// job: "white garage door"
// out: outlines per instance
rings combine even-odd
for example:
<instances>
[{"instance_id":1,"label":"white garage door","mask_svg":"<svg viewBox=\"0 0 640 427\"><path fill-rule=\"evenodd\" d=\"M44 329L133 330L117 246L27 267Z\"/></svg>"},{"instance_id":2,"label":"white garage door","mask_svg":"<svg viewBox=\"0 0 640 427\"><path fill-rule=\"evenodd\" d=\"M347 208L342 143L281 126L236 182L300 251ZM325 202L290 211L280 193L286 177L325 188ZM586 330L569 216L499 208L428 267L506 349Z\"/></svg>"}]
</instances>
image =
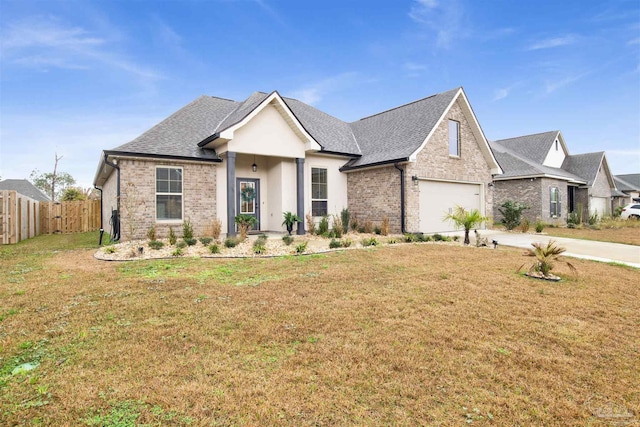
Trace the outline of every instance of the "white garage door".
<instances>
[{"instance_id":1,"label":"white garage door","mask_svg":"<svg viewBox=\"0 0 640 427\"><path fill-rule=\"evenodd\" d=\"M609 202L609 198L597 197L592 197L590 201L590 215L597 213L600 218L604 216L609 214L609 209L607 209Z\"/></svg>"},{"instance_id":2,"label":"white garage door","mask_svg":"<svg viewBox=\"0 0 640 427\"><path fill-rule=\"evenodd\" d=\"M482 213L481 204L482 199L481 194L481 185L432 181L419 181L420 197L419 201L420 213L420 231L426 233L449 231L454 231L455 227L450 221L443 221L443 217L448 213L452 212L455 206L458 205L470 210L477 209Z\"/></svg>"}]
</instances>

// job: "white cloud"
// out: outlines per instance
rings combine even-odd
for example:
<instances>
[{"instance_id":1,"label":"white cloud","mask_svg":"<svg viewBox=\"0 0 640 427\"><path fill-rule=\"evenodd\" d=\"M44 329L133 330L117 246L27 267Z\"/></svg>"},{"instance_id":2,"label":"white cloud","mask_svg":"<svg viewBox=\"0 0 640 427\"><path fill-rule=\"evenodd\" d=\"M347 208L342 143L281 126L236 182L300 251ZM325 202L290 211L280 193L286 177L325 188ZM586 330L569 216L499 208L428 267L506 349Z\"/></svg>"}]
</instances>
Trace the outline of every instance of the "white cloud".
<instances>
[{"instance_id":1,"label":"white cloud","mask_svg":"<svg viewBox=\"0 0 640 427\"><path fill-rule=\"evenodd\" d=\"M509 95L510 91L510 88L499 88L501 89L497 89L494 93L493 101L497 101L505 98Z\"/></svg>"},{"instance_id":2,"label":"white cloud","mask_svg":"<svg viewBox=\"0 0 640 427\"><path fill-rule=\"evenodd\" d=\"M585 72L583 73L577 74L566 77L559 79L553 80L549 80L545 81L545 91L547 95L561 88L571 84L581 79L591 72Z\"/></svg>"},{"instance_id":3,"label":"white cloud","mask_svg":"<svg viewBox=\"0 0 640 427\"><path fill-rule=\"evenodd\" d=\"M462 24L464 15L464 10L458 0L448 0L443 3L433 0L415 0L409 13L409 17L417 23L423 26L429 31L435 33L436 39L436 46L440 48L450 48L455 38L465 37L465 32Z\"/></svg>"},{"instance_id":4,"label":"white cloud","mask_svg":"<svg viewBox=\"0 0 640 427\"><path fill-rule=\"evenodd\" d=\"M352 72L346 72L341 74L323 79L307 85L291 92L291 97L292 97L310 105L316 104L322 100L324 96L330 93L339 91L344 88L352 86L355 84L358 77L358 73Z\"/></svg>"},{"instance_id":5,"label":"white cloud","mask_svg":"<svg viewBox=\"0 0 640 427\"><path fill-rule=\"evenodd\" d=\"M534 42L530 44L527 50L536 50L553 48L557 47L570 45L575 43L579 39L574 35L570 34L565 36L545 39Z\"/></svg>"},{"instance_id":6,"label":"white cloud","mask_svg":"<svg viewBox=\"0 0 640 427\"><path fill-rule=\"evenodd\" d=\"M101 69L106 67L126 72L147 82L160 79L161 75L153 70L147 68L117 51L115 46L109 42L108 37L102 37L82 27L68 25L53 17L32 17L32 18L8 24L3 30L0 36L0 42L2 46L2 60L20 67L26 67L46 71L50 68L75 69Z\"/></svg>"},{"instance_id":7,"label":"white cloud","mask_svg":"<svg viewBox=\"0 0 640 427\"><path fill-rule=\"evenodd\" d=\"M630 40L626 43L629 45L631 45L640 44L640 38L637 38L635 39Z\"/></svg>"}]
</instances>

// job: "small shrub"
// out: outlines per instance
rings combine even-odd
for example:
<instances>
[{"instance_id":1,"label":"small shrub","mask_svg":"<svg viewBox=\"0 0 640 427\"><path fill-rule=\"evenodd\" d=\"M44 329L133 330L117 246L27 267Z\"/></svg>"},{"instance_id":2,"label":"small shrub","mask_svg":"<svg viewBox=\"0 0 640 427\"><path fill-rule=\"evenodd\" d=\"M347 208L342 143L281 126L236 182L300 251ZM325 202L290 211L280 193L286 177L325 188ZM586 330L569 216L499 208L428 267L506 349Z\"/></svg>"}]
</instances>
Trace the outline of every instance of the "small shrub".
<instances>
[{"instance_id":1,"label":"small shrub","mask_svg":"<svg viewBox=\"0 0 640 427\"><path fill-rule=\"evenodd\" d=\"M535 232L538 233L542 233L545 227L545 225L542 221L538 220L535 225Z\"/></svg>"},{"instance_id":2,"label":"small shrub","mask_svg":"<svg viewBox=\"0 0 640 427\"><path fill-rule=\"evenodd\" d=\"M156 228L155 226L151 226L147 231L147 235L146 233L147 238L151 241L155 241L156 239Z\"/></svg>"},{"instance_id":3,"label":"small shrub","mask_svg":"<svg viewBox=\"0 0 640 427\"><path fill-rule=\"evenodd\" d=\"M365 233L371 234L373 231L373 225L372 221L368 220L364 222L363 231Z\"/></svg>"},{"instance_id":4,"label":"small shrub","mask_svg":"<svg viewBox=\"0 0 640 427\"><path fill-rule=\"evenodd\" d=\"M212 243L208 248L211 254L218 254L221 252L218 244L216 243Z\"/></svg>"},{"instance_id":5,"label":"small shrub","mask_svg":"<svg viewBox=\"0 0 640 427\"><path fill-rule=\"evenodd\" d=\"M307 232L311 234L315 234L316 230L315 222L311 213L309 213L305 216L307 228Z\"/></svg>"},{"instance_id":6,"label":"small shrub","mask_svg":"<svg viewBox=\"0 0 640 427\"><path fill-rule=\"evenodd\" d=\"M360 228L359 226L357 230L358 232L359 233L364 233L365 231L365 230L364 226L360 226Z\"/></svg>"},{"instance_id":7,"label":"small shrub","mask_svg":"<svg viewBox=\"0 0 640 427\"><path fill-rule=\"evenodd\" d=\"M262 239L258 238L253 244L253 250L254 254L262 254L266 253L266 239Z\"/></svg>"},{"instance_id":8,"label":"small shrub","mask_svg":"<svg viewBox=\"0 0 640 427\"><path fill-rule=\"evenodd\" d=\"M183 255L183 248L182 248L178 245L174 251L170 254L174 257L177 257Z\"/></svg>"},{"instance_id":9,"label":"small shrub","mask_svg":"<svg viewBox=\"0 0 640 427\"><path fill-rule=\"evenodd\" d=\"M169 227L169 235L168 237L169 243L171 246L175 245L177 241L177 237L172 227Z\"/></svg>"},{"instance_id":10,"label":"small shrub","mask_svg":"<svg viewBox=\"0 0 640 427\"><path fill-rule=\"evenodd\" d=\"M388 217L386 216L384 217L383 218L380 227L381 234L384 236L386 236L389 234L390 230L390 222Z\"/></svg>"},{"instance_id":11,"label":"small shrub","mask_svg":"<svg viewBox=\"0 0 640 427\"><path fill-rule=\"evenodd\" d=\"M373 232L378 235L382 234L381 233L381 228L377 226L374 226Z\"/></svg>"},{"instance_id":12,"label":"small shrub","mask_svg":"<svg viewBox=\"0 0 640 427\"><path fill-rule=\"evenodd\" d=\"M432 236L434 241L443 241L445 237L440 234L437 233Z\"/></svg>"},{"instance_id":13,"label":"small shrub","mask_svg":"<svg viewBox=\"0 0 640 427\"><path fill-rule=\"evenodd\" d=\"M148 245L151 249L158 250L164 247L164 243L161 241L155 240L151 240L148 244Z\"/></svg>"},{"instance_id":14,"label":"small shrub","mask_svg":"<svg viewBox=\"0 0 640 427\"><path fill-rule=\"evenodd\" d=\"M452 238L454 242L458 242L460 238L460 236L454 235L456 236L452 236L454 237Z\"/></svg>"},{"instance_id":15,"label":"small shrub","mask_svg":"<svg viewBox=\"0 0 640 427\"><path fill-rule=\"evenodd\" d=\"M340 217L334 214L333 219L333 223L332 230L333 236L337 238L341 238L343 233L346 232L343 227L342 225L342 221Z\"/></svg>"},{"instance_id":16,"label":"small shrub","mask_svg":"<svg viewBox=\"0 0 640 427\"><path fill-rule=\"evenodd\" d=\"M574 211L568 214L567 219L567 227L570 228L574 228L578 225L580 224L580 220L578 212Z\"/></svg>"},{"instance_id":17,"label":"small shrub","mask_svg":"<svg viewBox=\"0 0 640 427\"><path fill-rule=\"evenodd\" d=\"M195 238L184 238L183 240L186 244L186 245L190 246L194 246L197 242L198 240Z\"/></svg>"},{"instance_id":18,"label":"small shrub","mask_svg":"<svg viewBox=\"0 0 640 427\"><path fill-rule=\"evenodd\" d=\"M358 222L357 217L354 213L351 217L351 219L350 226L351 230L356 231L358 230Z\"/></svg>"},{"instance_id":19,"label":"small shrub","mask_svg":"<svg viewBox=\"0 0 640 427\"><path fill-rule=\"evenodd\" d=\"M372 238L366 238L361 240L361 245L364 247L372 246L376 246L380 244L379 243L375 237L370 237Z\"/></svg>"},{"instance_id":20,"label":"small shrub","mask_svg":"<svg viewBox=\"0 0 640 427\"><path fill-rule=\"evenodd\" d=\"M353 243L351 239L347 238L346 238L341 241L341 246L345 248L350 247L352 244Z\"/></svg>"},{"instance_id":21,"label":"small shrub","mask_svg":"<svg viewBox=\"0 0 640 427\"><path fill-rule=\"evenodd\" d=\"M406 233L404 236L404 238L405 242L409 243L416 242L417 239L415 234L410 233Z\"/></svg>"},{"instance_id":22,"label":"small shrub","mask_svg":"<svg viewBox=\"0 0 640 427\"><path fill-rule=\"evenodd\" d=\"M329 243L329 248L331 249L340 248L342 245L340 241L341 240L332 239L331 240Z\"/></svg>"},{"instance_id":23,"label":"small shrub","mask_svg":"<svg viewBox=\"0 0 640 427\"><path fill-rule=\"evenodd\" d=\"M237 224L239 233L239 238L242 240L246 239L248 233L252 227L256 226L257 222L256 217L248 214L240 214L235 216L235 223Z\"/></svg>"},{"instance_id":24,"label":"small shrub","mask_svg":"<svg viewBox=\"0 0 640 427\"><path fill-rule=\"evenodd\" d=\"M212 221L211 232L211 236L212 236L214 240L218 240L220 236L222 229L222 221L217 218Z\"/></svg>"},{"instance_id":25,"label":"small shrub","mask_svg":"<svg viewBox=\"0 0 640 427\"><path fill-rule=\"evenodd\" d=\"M351 216L349 211L347 208L343 208L340 214L342 227L345 234L348 233L348 230L351 223Z\"/></svg>"},{"instance_id":26,"label":"small shrub","mask_svg":"<svg viewBox=\"0 0 640 427\"><path fill-rule=\"evenodd\" d=\"M291 245L294 240L294 237L289 235L286 235L282 237L283 242L288 246Z\"/></svg>"},{"instance_id":27,"label":"small shrub","mask_svg":"<svg viewBox=\"0 0 640 427\"><path fill-rule=\"evenodd\" d=\"M308 242L307 243L306 241L299 244L295 247L296 253L301 254L305 252L306 251Z\"/></svg>"},{"instance_id":28,"label":"small shrub","mask_svg":"<svg viewBox=\"0 0 640 427\"><path fill-rule=\"evenodd\" d=\"M589 216L588 223L591 226L593 226L599 223L600 222L600 218L597 212L596 212Z\"/></svg>"},{"instance_id":29,"label":"small shrub","mask_svg":"<svg viewBox=\"0 0 640 427\"><path fill-rule=\"evenodd\" d=\"M523 233L527 233L529 231L530 227L530 223L528 219L527 218L523 218L521 221L519 227L518 225L519 230Z\"/></svg>"},{"instance_id":30,"label":"small shrub","mask_svg":"<svg viewBox=\"0 0 640 427\"><path fill-rule=\"evenodd\" d=\"M328 218L327 216L323 216L318 225L317 232L318 235L323 235L328 234L329 229Z\"/></svg>"},{"instance_id":31,"label":"small shrub","mask_svg":"<svg viewBox=\"0 0 640 427\"><path fill-rule=\"evenodd\" d=\"M203 246L207 246L212 242L213 238L209 237L202 237L198 240L202 243Z\"/></svg>"},{"instance_id":32,"label":"small shrub","mask_svg":"<svg viewBox=\"0 0 640 427\"><path fill-rule=\"evenodd\" d=\"M615 218L619 218L620 217L623 210L623 207L621 206L617 206L619 207L616 207L613 213L613 217Z\"/></svg>"},{"instance_id":33,"label":"small shrub","mask_svg":"<svg viewBox=\"0 0 640 427\"><path fill-rule=\"evenodd\" d=\"M398 243L398 239L394 238L389 238L387 241L388 244L394 244Z\"/></svg>"},{"instance_id":34,"label":"small shrub","mask_svg":"<svg viewBox=\"0 0 640 427\"><path fill-rule=\"evenodd\" d=\"M177 248L182 249L186 248L188 245L186 241L183 240L179 242L176 245Z\"/></svg>"},{"instance_id":35,"label":"small shrub","mask_svg":"<svg viewBox=\"0 0 640 427\"><path fill-rule=\"evenodd\" d=\"M415 234L415 238L417 242L423 242L430 241L430 236L426 235L422 233L418 233L420 234Z\"/></svg>"},{"instance_id":36,"label":"small shrub","mask_svg":"<svg viewBox=\"0 0 640 427\"><path fill-rule=\"evenodd\" d=\"M188 219L183 222L183 237L186 241L186 239L190 239L194 237L193 227L189 219Z\"/></svg>"},{"instance_id":37,"label":"small shrub","mask_svg":"<svg viewBox=\"0 0 640 427\"><path fill-rule=\"evenodd\" d=\"M504 202L498 210L503 216L502 222L507 230L512 230L520 225L522 213L525 209L529 209L527 205L515 201L509 200Z\"/></svg>"},{"instance_id":38,"label":"small shrub","mask_svg":"<svg viewBox=\"0 0 640 427\"><path fill-rule=\"evenodd\" d=\"M233 237L227 237L224 242L225 247L229 248L233 248L237 246L239 244L239 240L237 238Z\"/></svg>"},{"instance_id":39,"label":"small shrub","mask_svg":"<svg viewBox=\"0 0 640 427\"><path fill-rule=\"evenodd\" d=\"M114 246L108 246L104 248L104 252L108 254L112 254L116 252L116 247Z\"/></svg>"}]
</instances>

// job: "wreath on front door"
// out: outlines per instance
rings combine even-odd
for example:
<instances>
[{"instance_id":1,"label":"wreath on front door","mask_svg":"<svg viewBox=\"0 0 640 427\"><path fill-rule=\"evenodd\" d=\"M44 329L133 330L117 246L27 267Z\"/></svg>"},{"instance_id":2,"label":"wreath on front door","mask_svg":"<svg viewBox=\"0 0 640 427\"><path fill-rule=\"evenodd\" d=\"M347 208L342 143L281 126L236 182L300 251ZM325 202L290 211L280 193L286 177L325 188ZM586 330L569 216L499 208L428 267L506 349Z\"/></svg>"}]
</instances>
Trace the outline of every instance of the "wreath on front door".
<instances>
[{"instance_id":1,"label":"wreath on front door","mask_svg":"<svg viewBox=\"0 0 640 427\"><path fill-rule=\"evenodd\" d=\"M241 191L241 197L244 203L245 202L252 202L256 197L256 192L254 188L249 186L245 186Z\"/></svg>"}]
</instances>

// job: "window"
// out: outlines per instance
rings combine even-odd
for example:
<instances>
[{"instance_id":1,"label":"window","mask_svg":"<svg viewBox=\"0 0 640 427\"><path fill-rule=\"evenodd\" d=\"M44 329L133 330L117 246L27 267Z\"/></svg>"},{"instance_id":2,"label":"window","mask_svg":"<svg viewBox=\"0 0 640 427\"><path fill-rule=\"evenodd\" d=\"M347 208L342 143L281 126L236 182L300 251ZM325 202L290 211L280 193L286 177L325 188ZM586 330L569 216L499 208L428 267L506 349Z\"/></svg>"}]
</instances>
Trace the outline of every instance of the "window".
<instances>
[{"instance_id":1,"label":"window","mask_svg":"<svg viewBox=\"0 0 640 427\"><path fill-rule=\"evenodd\" d=\"M561 214L561 205L559 189L556 187L550 187L550 213L551 217L559 217Z\"/></svg>"},{"instance_id":2,"label":"window","mask_svg":"<svg viewBox=\"0 0 640 427\"><path fill-rule=\"evenodd\" d=\"M156 170L156 220L173 220L182 221L182 168L158 167Z\"/></svg>"},{"instance_id":3,"label":"window","mask_svg":"<svg viewBox=\"0 0 640 427\"><path fill-rule=\"evenodd\" d=\"M312 201L312 216L323 216L327 215L327 169L319 168L312 168L312 175L311 179L312 191L311 197Z\"/></svg>"},{"instance_id":4,"label":"window","mask_svg":"<svg viewBox=\"0 0 640 427\"><path fill-rule=\"evenodd\" d=\"M555 140L555 151L558 151L559 150L558 141L559 140Z\"/></svg>"},{"instance_id":5,"label":"window","mask_svg":"<svg viewBox=\"0 0 640 427\"><path fill-rule=\"evenodd\" d=\"M449 120L448 125L449 150L449 155L460 157L459 129L459 122L451 120Z\"/></svg>"}]
</instances>

